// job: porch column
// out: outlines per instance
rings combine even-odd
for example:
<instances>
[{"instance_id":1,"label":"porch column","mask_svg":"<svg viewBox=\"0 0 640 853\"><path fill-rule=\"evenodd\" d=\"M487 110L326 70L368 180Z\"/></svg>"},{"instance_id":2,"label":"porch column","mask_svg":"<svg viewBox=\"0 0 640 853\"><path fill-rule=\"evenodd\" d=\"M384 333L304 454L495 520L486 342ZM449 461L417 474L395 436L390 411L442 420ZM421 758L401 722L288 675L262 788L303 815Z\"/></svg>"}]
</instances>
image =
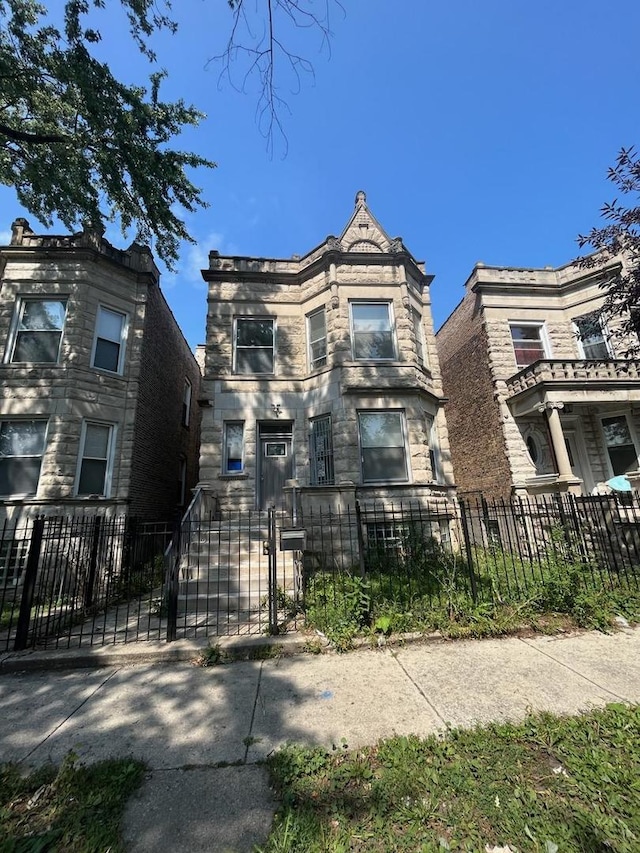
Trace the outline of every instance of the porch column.
<instances>
[{"instance_id":1,"label":"porch column","mask_svg":"<svg viewBox=\"0 0 640 853\"><path fill-rule=\"evenodd\" d=\"M564 403L560 402L548 402L539 408L539 412L546 412L553 449L560 479L574 479L573 474L560 419L559 411L564 408Z\"/></svg>"}]
</instances>

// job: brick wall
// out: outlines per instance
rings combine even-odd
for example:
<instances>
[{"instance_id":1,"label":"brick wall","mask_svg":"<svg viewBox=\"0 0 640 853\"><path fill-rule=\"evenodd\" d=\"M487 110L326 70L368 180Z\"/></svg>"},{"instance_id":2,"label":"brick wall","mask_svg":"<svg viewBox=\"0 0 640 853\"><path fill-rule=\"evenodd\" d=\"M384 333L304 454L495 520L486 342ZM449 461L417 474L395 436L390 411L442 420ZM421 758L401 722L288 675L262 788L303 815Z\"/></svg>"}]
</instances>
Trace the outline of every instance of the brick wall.
<instances>
[{"instance_id":1,"label":"brick wall","mask_svg":"<svg viewBox=\"0 0 640 853\"><path fill-rule=\"evenodd\" d=\"M444 393L448 399L445 409L455 479L459 492L481 490L489 497L509 497L511 490L511 472L505 449L500 410L494 399L494 386L490 369L487 336L474 294L469 291L436 335Z\"/></svg>"},{"instance_id":2,"label":"brick wall","mask_svg":"<svg viewBox=\"0 0 640 853\"><path fill-rule=\"evenodd\" d=\"M139 385L133 434L132 460L129 498L132 514L151 519L171 519L180 514L183 507L179 500L180 462L183 457L187 462L186 503L190 501L192 488L197 484L200 424L200 410L197 402L200 395L200 370L159 288L155 285L148 288L145 299L144 331L141 349ZM191 399L188 427L183 425L182 403L186 378L191 384Z\"/></svg>"}]
</instances>

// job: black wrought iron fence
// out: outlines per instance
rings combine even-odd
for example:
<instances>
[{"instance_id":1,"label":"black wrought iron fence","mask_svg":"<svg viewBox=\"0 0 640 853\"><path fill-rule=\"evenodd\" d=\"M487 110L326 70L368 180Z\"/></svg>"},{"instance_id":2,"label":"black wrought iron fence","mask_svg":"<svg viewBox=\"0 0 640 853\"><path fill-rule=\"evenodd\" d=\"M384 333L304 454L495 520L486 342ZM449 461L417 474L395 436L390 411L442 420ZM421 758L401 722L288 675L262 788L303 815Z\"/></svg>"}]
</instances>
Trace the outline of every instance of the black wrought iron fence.
<instances>
[{"instance_id":1,"label":"black wrought iron fence","mask_svg":"<svg viewBox=\"0 0 640 853\"><path fill-rule=\"evenodd\" d=\"M463 500L456 503L372 503L339 512L320 512L304 517L308 540L303 562L304 602L309 621L317 625L371 620L393 611L395 624L402 624L402 613L413 626L437 607L457 608L467 603L534 601L552 608L580 590L640 588L640 507L637 497L623 501L613 496L578 498L567 494L509 501Z\"/></svg>"},{"instance_id":2,"label":"black wrought iron fence","mask_svg":"<svg viewBox=\"0 0 640 853\"><path fill-rule=\"evenodd\" d=\"M486 602L554 601L579 589L637 589L640 585L640 507L637 494L623 502L612 496L576 498L566 495L497 502L436 499L429 504L380 502L300 513L295 520L281 512L209 511L198 499L173 537L165 524L151 524L123 518L45 518L9 523L0 529L0 649L53 648L142 640L274 632L303 624L345 623L346 629L394 611L394 625L414 625L434 609Z\"/></svg>"},{"instance_id":3,"label":"black wrought iron fence","mask_svg":"<svg viewBox=\"0 0 640 853\"><path fill-rule=\"evenodd\" d=\"M165 524L142 523L134 519L95 517L45 517L5 523L0 534L0 649L19 650L29 647L57 648L83 644L101 644L139 638L164 638L164 628L160 619L164 600L165 572L163 556L171 531Z\"/></svg>"}]
</instances>

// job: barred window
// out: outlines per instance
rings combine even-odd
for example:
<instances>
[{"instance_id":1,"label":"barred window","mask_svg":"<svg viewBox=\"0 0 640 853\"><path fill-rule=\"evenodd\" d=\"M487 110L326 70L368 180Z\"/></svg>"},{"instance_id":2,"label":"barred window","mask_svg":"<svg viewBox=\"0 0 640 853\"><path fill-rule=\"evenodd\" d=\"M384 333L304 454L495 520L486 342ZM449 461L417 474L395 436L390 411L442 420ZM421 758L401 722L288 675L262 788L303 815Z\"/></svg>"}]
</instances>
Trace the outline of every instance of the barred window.
<instances>
[{"instance_id":1,"label":"barred window","mask_svg":"<svg viewBox=\"0 0 640 853\"><path fill-rule=\"evenodd\" d=\"M334 468L331 415L325 415L311 420L310 452L311 474L311 485L334 485Z\"/></svg>"}]
</instances>

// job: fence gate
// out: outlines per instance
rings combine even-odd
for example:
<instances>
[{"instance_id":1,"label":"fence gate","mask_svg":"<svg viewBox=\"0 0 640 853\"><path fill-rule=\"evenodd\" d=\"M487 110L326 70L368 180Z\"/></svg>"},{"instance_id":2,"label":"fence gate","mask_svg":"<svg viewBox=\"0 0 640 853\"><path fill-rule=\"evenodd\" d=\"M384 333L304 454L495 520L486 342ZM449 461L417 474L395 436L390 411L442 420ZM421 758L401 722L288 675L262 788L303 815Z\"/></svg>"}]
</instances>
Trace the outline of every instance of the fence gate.
<instances>
[{"instance_id":1,"label":"fence gate","mask_svg":"<svg viewBox=\"0 0 640 853\"><path fill-rule=\"evenodd\" d=\"M281 541L283 531L292 526L285 514L272 508L266 511L241 511L225 514L224 518L193 519L183 524L181 534L182 541L170 562L167 584L169 595L168 609L169 621L167 637L172 639L241 634L277 633L289 625L294 625L301 594L301 553L297 550L289 550L287 541Z\"/></svg>"}]
</instances>

